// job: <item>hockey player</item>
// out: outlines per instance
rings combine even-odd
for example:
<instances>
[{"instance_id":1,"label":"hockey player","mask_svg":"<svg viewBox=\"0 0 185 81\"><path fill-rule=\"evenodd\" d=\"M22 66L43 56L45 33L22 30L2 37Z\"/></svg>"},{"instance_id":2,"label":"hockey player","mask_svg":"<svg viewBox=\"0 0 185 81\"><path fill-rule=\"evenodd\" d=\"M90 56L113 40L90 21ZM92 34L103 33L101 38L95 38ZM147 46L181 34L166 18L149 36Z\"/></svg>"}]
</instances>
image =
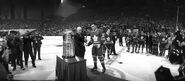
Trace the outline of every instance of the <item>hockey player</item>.
<instances>
[{"instance_id":1,"label":"hockey player","mask_svg":"<svg viewBox=\"0 0 185 81\"><path fill-rule=\"evenodd\" d=\"M134 33L133 35L132 44L132 52L130 53L135 53L133 52L137 53L138 43L138 33Z\"/></svg>"},{"instance_id":2,"label":"hockey player","mask_svg":"<svg viewBox=\"0 0 185 81\"><path fill-rule=\"evenodd\" d=\"M97 57L100 61L103 68L102 71L103 74L106 70L104 61L104 57L102 52L102 48L103 42L101 40L102 31L96 27L98 26L94 24L91 25L92 31L90 33L91 38L87 45L88 46L92 44L93 45L92 50L92 54L93 58L94 66L91 70L92 72L97 70Z\"/></svg>"},{"instance_id":3,"label":"hockey player","mask_svg":"<svg viewBox=\"0 0 185 81\"><path fill-rule=\"evenodd\" d=\"M138 50L138 54L140 51L140 47L141 49L143 54L143 50L145 46L145 35L143 31L141 31L141 32L138 39L139 39L138 42L139 43Z\"/></svg>"},{"instance_id":4,"label":"hockey player","mask_svg":"<svg viewBox=\"0 0 185 81\"><path fill-rule=\"evenodd\" d=\"M127 32L127 34L125 38L127 48L127 52L131 51L130 50L131 42L131 32Z\"/></svg>"},{"instance_id":5,"label":"hockey player","mask_svg":"<svg viewBox=\"0 0 185 81\"><path fill-rule=\"evenodd\" d=\"M158 55L158 46L159 38L156 32L153 34L152 40L153 44L152 45L152 54L157 55Z\"/></svg>"},{"instance_id":6,"label":"hockey player","mask_svg":"<svg viewBox=\"0 0 185 81\"><path fill-rule=\"evenodd\" d=\"M104 43L107 51L107 58L110 59L111 51L111 50L113 43L112 37L110 31L110 29L108 29L106 33L106 39Z\"/></svg>"},{"instance_id":7,"label":"hockey player","mask_svg":"<svg viewBox=\"0 0 185 81\"><path fill-rule=\"evenodd\" d=\"M159 48L160 51L159 56L164 56L165 54L166 47L167 43L167 37L163 32L160 37L160 41Z\"/></svg>"},{"instance_id":8,"label":"hockey player","mask_svg":"<svg viewBox=\"0 0 185 81\"><path fill-rule=\"evenodd\" d=\"M102 31L101 40L103 44L102 45L102 49L103 55L105 58L106 48L104 43L106 39L105 35L106 37L106 35L105 31Z\"/></svg>"}]
</instances>

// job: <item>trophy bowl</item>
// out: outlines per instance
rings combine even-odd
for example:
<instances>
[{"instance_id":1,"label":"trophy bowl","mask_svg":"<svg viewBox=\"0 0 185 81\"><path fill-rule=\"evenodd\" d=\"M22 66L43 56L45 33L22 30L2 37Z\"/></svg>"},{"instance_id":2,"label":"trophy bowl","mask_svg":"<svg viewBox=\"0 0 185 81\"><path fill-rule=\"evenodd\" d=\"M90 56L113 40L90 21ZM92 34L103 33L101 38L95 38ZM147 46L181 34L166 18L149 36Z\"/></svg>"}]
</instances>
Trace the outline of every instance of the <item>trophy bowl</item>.
<instances>
[{"instance_id":1,"label":"trophy bowl","mask_svg":"<svg viewBox=\"0 0 185 81\"><path fill-rule=\"evenodd\" d=\"M65 29L63 33L63 53L62 57L65 58L74 58L75 57L74 50L75 49L74 46L74 36L73 38L74 34L72 30L73 29Z\"/></svg>"}]
</instances>

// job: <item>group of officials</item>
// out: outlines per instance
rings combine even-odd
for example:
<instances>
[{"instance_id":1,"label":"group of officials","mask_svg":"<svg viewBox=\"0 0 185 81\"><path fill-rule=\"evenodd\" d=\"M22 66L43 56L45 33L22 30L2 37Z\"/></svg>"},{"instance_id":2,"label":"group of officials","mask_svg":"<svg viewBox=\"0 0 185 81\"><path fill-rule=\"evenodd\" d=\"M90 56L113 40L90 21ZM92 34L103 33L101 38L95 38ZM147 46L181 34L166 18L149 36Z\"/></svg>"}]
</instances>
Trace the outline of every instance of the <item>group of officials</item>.
<instances>
[{"instance_id":1,"label":"group of officials","mask_svg":"<svg viewBox=\"0 0 185 81\"><path fill-rule=\"evenodd\" d=\"M25 69L23 63L23 54L24 56L24 62L26 67L28 67L28 60L30 55L32 61L32 65L35 69L36 68L36 64L35 63L37 52L38 54L38 59L41 60L40 51L40 50L42 43L43 37L37 32L32 33L27 31L24 35L21 35L19 31L11 31L7 32L1 33L0 42L0 64L2 64L5 68L8 73L11 74L11 73L9 69L9 65L10 63L13 68L13 71L15 71L17 67L18 64L23 71Z\"/></svg>"},{"instance_id":2,"label":"group of officials","mask_svg":"<svg viewBox=\"0 0 185 81\"><path fill-rule=\"evenodd\" d=\"M143 50L146 46L146 53L148 53L159 56L165 56L165 50L170 49L172 49L172 43L175 38L175 35L171 32L172 33L168 32L170 33L162 32L154 32L156 31L150 32L145 32L145 33L142 31L137 32L129 31L131 32L127 32L125 36L125 39L127 48L127 52L129 52L131 50L131 53L139 53L141 50L142 54L144 50ZM132 48L132 50L130 49Z\"/></svg>"}]
</instances>

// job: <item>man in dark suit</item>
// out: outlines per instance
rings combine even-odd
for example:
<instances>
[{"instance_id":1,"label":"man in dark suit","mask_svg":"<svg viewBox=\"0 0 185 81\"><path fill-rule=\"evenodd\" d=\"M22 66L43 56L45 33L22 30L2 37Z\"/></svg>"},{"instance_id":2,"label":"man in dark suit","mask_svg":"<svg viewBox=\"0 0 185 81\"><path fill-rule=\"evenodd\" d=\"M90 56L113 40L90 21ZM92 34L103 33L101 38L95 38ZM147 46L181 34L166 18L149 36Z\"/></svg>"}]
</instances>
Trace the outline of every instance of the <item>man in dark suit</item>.
<instances>
[{"instance_id":1,"label":"man in dark suit","mask_svg":"<svg viewBox=\"0 0 185 81\"><path fill-rule=\"evenodd\" d=\"M145 37L147 39L145 40L146 44L146 53L149 53L149 33L148 31Z\"/></svg>"},{"instance_id":2,"label":"man in dark suit","mask_svg":"<svg viewBox=\"0 0 185 81\"><path fill-rule=\"evenodd\" d=\"M82 34L82 28L81 27L77 27L76 32L74 36L74 43L75 51L75 55L79 57L84 58L85 52L85 48L84 44L86 41L84 34Z\"/></svg>"},{"instance_id":3,"label":"man in dark suit","mask_svg":"<svg viewBox=\"0 0 185 81\"><path fill-rule=\"evenodd\" d=\"M148 32L147 31L146 40L146 51L147 53L151 53L152 51L152 35Z\"/></svg>"},{"instance_id":4,"label":"man in dark suit","mask_svg":"<svg viewBox=\"0 0 185 81\"><path fill-rule=\"evenodd\" d=\"M37 34L33 36L33 44L34 52L34 56L35 58L34 59L36 60L36 55L38 51L38 59L41 60L40 51L42 43L41 39L42 41L44 39L40 34L36 33Z\"/></svg>"},{"instance_id":5,"label":"man in dark suit","mask_svg":"<svg viewBox=\"0 0 185 81\"><path fill-rule=\"evenodd\" d=\"M23 43L21 39L20 32L17 32L16 36L15 34L15 38L14 42L15 40L14 44L15 42L15 47L16 51L15 52L17 56L17 64L20 65L21 69L24 70L23 62L22 58L23 54L23 49L22 51L23 47L22 48L23 44Z\"/></svg>"},{"instance_id":6,"label":"man in dark suit","mask_svg":"<svg viewBox=\"0 0 185 81\"><path fill-rule=\"evenodd\" d=\"M16 62L17 56L18 56L16 52L17 52L16 47L15 39L16 31L10 31L10 33L7 37L7 45L9 50L11 50L10 60L12 64L13 67L13 71L17 70L16 69Z\"/></svg>"},{"instance_id":7,"label":"man in dark suit","mask_svg":"<svg viewBox=\"0 0 185 81\"><path fill-rule=\"evenodd\" d=\"M24 35L23 38L23 47L25 62L25 63L26 68L28 66L28 62L29 56L30 54L32 61L32 65L35 69L36 68L35 63L35 58L33 54L32 48L32 44L33 40L31 38L30 33L26 32L28 33Z\"/></svg>"},{"instance_id":8,"label":"man in dark suit","mask_svg":"<svg viewBox=\"0 0 185 81\"><path fill-rule=\"evenodd\" d=\"M119 42L119 46L122 46L123 48L123 39L122 41L123 35L123 30L120 28L118 35Z\"/></svg>"},{"instance_id":9,"label":"man in dark suit","mask_svg":"<svg viewBox=\"0 0 185 81\"><path fill-rule=\"evenodd\" d=\"M113 55L119 55L117 54L116 53L115 45L117 38L117 34L115 29L113 30L112 31L112 36L113 44L111 49L111 53L113 53Z\"/></svg>"}]
</instances>

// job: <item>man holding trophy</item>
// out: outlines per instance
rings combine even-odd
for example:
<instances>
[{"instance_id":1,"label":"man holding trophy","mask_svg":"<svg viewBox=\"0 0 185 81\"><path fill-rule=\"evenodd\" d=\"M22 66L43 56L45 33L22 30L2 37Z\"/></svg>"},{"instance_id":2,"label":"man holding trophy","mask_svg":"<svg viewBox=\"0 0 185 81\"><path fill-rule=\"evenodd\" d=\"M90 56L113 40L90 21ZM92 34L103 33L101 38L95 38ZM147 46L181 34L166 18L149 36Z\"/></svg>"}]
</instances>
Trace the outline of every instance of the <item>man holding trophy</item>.
<instances>
[{"instance_id":1,"label":"man holding trophy","mask_svg":"<svg viewBox=\"0 0 185 81\"><path fill-rule=\"evenodd\" d=\"M75 55L79 57L84 58L85 52L85 48L84 44L86 41L86 39L83 33L82 32L82 27L77 27L76 32L74 35L74 41L75 51Z\"/></svg>"}]
</instances>

